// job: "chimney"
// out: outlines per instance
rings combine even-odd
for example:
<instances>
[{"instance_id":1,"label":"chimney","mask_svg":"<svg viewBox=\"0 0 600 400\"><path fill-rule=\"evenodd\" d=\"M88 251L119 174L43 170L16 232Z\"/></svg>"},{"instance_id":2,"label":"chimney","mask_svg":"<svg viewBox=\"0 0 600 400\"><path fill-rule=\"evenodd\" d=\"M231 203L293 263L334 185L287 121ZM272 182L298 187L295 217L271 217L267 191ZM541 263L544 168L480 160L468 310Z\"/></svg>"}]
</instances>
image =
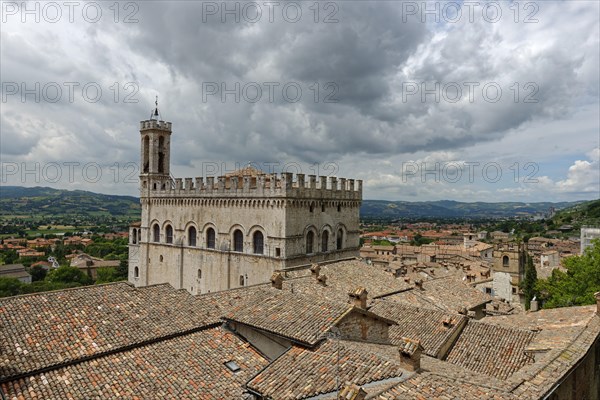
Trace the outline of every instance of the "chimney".
<instances>
[{"instance_id":1,"label":"chimney","mask_svg":"<svg viewBox=\"0 0 600 400\"><path fill-rule=\"evenodd\" d=\"M399 347L400 359L401 368L410 372L414 372L420 370L420 361L423 348L419 341L403 337L401 338Z\"/></svg>"},{"instance_id":2,"label":"chimney","mask_svg":"<svg viewBox=\"0 0 600 400\"><path fill-rule=\"evenodd\" d=\"M423 290L423 280L421 279L417 280L415 280L415 287L420 288L418 289Z\"/></svg>"},{"instance_id":3,"label":"chimney","mask_svg":"<svg viewBox=\"0 0 600 400\"><path fill-rule=\"evenodd\" d=\"M448 317L443 320L442 323L445 328L449 328L453 326L454 325L453 320L452 318Z\"/></svg>"},{"instance_id":4,"label":"chimney","mask_svg":"<svg viewBox=\"0 0 600 400\"><path fill-rule=\"evenodd\" d=\"M311 269L310 267L311 275L314 276L316 278L318 278L320 273L321 267L317 264L312 264Z\"/></svg>"},{"instance_id":5,"label":"chimney","mask_svg":"<svg viewBox=\"0 0 600 400\"><path fill-rule=\"evenodd\" d=\"M319 275L317 278L318 283L322 286L327 286L326 282L327 280L327 276L325 275Z\"/></svg>"},{"instance_id":6,"label":"chimney","mask_svg":"<svg viewBox=\"0 0 600 400\"><path fill-rule=\"evenodd\" d=\"M349 383L351 382L346 382L342 389L340 391L337 398L339 400L363 400L366 398L367 392L359 386L355 384Z\"/></svg>"},{"instance_id":7,"label":"chimney","mask_svg":"<svg viewBox=\"0 0 600 400\"><path fill-rule=\"evenodd\" d=\"M597 314L600 315L600 292L596 292L594 295L596 300L597 308Z\"/></svg>"},{"instance_id":8,"label":"chimney","mask_svg":"<svg viewBox=\"0 0 600 400\"><path fill-rule=\"evenodd\" d=\"M282 290L283 278L283 277L279 272L275 272L271 277L271 286L276 289Z\"/></svg>"},{"instance_id":9,"label":"chimney","mask_svg":"<svg viewBox=\"0 0 600 400\"><path fill-rule=\"evenodd\" d=\"M531 312L535 312L538 311L539 307L538 301L537 300L535 296L531 301L530 304L530 310Z\"/></svg>"},{"instance_id":10,"label":"chimney","mask_svg":"<svg viewBox=\"0 0 600 400\"><path fill-rule=\"evenodd\" d=\"M367 309L367 302L368 294L367 290L363 287L358 287L354 291L347 293L349 294L350 302L356 307L365 310Z\"/></svg>"}]
</instances>

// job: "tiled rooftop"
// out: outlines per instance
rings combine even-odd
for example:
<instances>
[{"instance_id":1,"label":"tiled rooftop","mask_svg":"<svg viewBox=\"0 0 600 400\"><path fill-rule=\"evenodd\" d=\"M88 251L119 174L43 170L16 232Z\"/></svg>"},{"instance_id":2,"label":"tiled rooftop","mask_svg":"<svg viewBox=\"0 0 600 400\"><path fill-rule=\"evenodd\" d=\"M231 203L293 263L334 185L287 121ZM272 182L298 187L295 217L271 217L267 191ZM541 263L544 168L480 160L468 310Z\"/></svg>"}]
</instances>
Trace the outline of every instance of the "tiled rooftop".
<instances>
[{"instance_id":1,"label":"tiled rooftop","mask_svg":"<svg viewBox=\"0 0 600 400\"><path fill-rule=\"evenodd\" d=\"M410 285L406 284L402 279L397 279L381 269L367 264L358 260L349 260L328 264L320 265L320 275L327 275L327 286L321 286L311 274L310 269L297 269L280 271L285 279L283 289L319 297L332 301L348 302L348 293L360 286L365 287L369 294L370 299L409 289Z\"/></svg>"},{"instance_id":2,"label":"tiled rooftop","mask_svg":"<svg viewBox=\"0 0 600 400\"><path fill-rule=\"evenodd\" d=\"M425 372L413 376L373 398L380 400L458 400L518 400L519 398L509 393L476 385L472 383L453 379L435 374Z\"/></svg>"},{"instance_id":3,"label":"tiled rooftop","mask_svg":"<svg viewBox=\"0 0 600 400\"><path fill-rule=\"evenodd\" d=\"M390 339L393 344L399 344L402 337L407 337L420 340L421 344L425 348L425 353L433 357L437 356L445 345L466 321L466 317L456 314L447 313L442 311L422 308L386 300L378 300L369 310L377 314L390 319L399 324L390 327Z\"/></svg>"},{"instance_id":4,"label":"tiled rooftop","mask_svg":"<svg viewBox=\"0 0 600 400\"><path fill-rule=\"evenodd\" d=\"M132 399L242 399L244 383L261 369L267 365L267 361L234 334L220 328L212 328L206 330L82 362L1 385L8 400L42 399L46 400L126 398ZM233 373L224 363L234 361L240 369Z\"/></svg>"},{"instance_id":5,"label":"tiled rooftop","mask_svg":"<svg viewBox=\"0 0 600 400\"><path fill-rule=\"evenodd\" d=\"M411 304L417 306L432 308L432 307L453 312L458 312L465 307L468 310L475 308L493 300L493 297L478 290L451 276L437 279L428 280L423 282L422 289L415 289L395 294L385 298L391 300Z\"/></svg>"},{"instance_id":6,"label":"tiled rooftop","mask_svg":"<svg viewBox=\"0 0 600 400\"><path fill-rule=\"evenodd\" d=\"M248 382L247 387L253 391L271 399L298 399L336 391L336 382L342 384L348 381L360 385L371 382L399 376L405 372L400 368L400 355L396 346L386 345L379 345L361 342L326 340L318 348L311 350L297 346L293 347ZM338 345L339 347L339 374L338 371Z\"/></svg>"},{"instance_id":7,"label":"tiled rooftop","mask_svg":"<svg viewBox=\"0 0 600 400\"><path fill-rule=\"evenodd\" d=\"M528 363L532 362L531 357L526 355L525 351L536 334L531 331L504 327L470 320L453 347L448 354L447 361L464 367L473 371L500 378L504 380Z\"/></svg>"},{"instance_id":8,"label":"tiled rooftop","mask_svg":"<svg viewBox=\"0 0 600 400\"><path fill-rule=\"evenodd\" d=\"M202 302L185 291L177 291L167 284L137 289L125 283L102 285L0 299L0 365L0 381L25 373L116 350L120 348L195 329L220 322L220 313L208 302Z\"/></svg>"},{"instance_id":9,"label":"tiled rooftop","mask_svg":"<svg viewBox=\"0 0 600 400\"><path fill-rule=\"evenodd\" d=\"M255 297L241 305L232 307L230 311L225 314L224 318L289 338L295 341L310 345L316 344L338 319L351 310L352 306L343 303L327 302L320 298L312 298L308 296L275 289L267 288L250 295Z\"/></svg>"}]
</instances>

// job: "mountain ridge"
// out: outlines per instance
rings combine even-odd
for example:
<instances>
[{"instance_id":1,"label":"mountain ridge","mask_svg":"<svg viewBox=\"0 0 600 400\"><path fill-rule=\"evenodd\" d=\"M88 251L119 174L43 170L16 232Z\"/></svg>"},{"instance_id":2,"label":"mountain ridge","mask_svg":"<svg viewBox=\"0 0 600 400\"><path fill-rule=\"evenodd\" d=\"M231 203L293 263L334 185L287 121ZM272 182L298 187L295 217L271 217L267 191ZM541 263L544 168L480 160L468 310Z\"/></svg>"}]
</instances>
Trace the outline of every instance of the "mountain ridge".
<instances>
[{"instance_id":1,"label":"mountain ridge","mask_svg":"<svg viewBox=\"0 0 600 400\"><path fill-rule=\"evenodd\" d=\"M503 218L532 215L546 212L552 207L559 210L585 203L587 201L559 202L463 202L451 200L423 201L414 202L404 201L372 200L363 200L360 213L361 218L372 219L431 218ZM0 186L0 202L1 208L0 215L12 215L37 213L46 214L58 213L75 214L104 212L116 215L132 214L140 210L139 198L133 196L101 194L82 190L70 190L42 187Z\"/></svg>"}]
</instances>

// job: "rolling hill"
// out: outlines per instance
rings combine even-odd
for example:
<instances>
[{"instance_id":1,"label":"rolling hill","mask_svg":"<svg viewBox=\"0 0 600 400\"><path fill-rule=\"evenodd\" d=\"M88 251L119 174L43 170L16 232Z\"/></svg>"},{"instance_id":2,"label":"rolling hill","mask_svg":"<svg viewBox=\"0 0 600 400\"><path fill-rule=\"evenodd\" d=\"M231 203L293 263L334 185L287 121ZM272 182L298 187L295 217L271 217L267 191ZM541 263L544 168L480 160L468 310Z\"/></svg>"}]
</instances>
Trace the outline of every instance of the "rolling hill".
<instances>
[{"instance_id":1,"label":"rolling hill","mask_svg":"<svg viewBox=\"0 0 600 400\"><path fill-rule=\"evenodd\" d=\"M141 210L138 198L131 196L108 195L78 190L72 191L55 189L46 187L34 187L30 188L13 186L0 186L0 216L25 216L29 215L44 216L85 215L89 216L96 215L125 216L140 215Z\"/></svg>"},{"instance_id":2,"label":"rolling hill","mask_svg":"<svg viewBox=\"0 0 600 400\"><path fill-rule=\"evenodd\" d=\"M69 215L97 215L130 216L140 215L140 206L138 198L131 196L108 195L78 190L72 191L41 187L28 188L15 186L1 186L0 191L0 216L31 215L50 215L54 216ZM558 209L577 206L587 202L563 202L559 203L543 202L536 203L506 202L491 203L479 202L467 203L447 200L418 202L371 200L364 200L361 209L361 218L383 219L418 218L503 218L532 215L541 212L545 212L551 207Z\"/></svg>"}]
</instances>

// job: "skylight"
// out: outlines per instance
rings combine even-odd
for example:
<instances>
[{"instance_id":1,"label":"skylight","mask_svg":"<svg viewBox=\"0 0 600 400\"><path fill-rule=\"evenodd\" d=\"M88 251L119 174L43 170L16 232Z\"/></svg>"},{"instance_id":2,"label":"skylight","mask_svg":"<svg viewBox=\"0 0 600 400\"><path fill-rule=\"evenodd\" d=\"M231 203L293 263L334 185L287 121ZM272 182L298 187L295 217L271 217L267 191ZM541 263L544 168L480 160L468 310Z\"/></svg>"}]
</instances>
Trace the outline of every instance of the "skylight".
<instances>
[{"instance_id":1,"label":"skylight","mask_svg":"<svg viewBox=\"0 0 600 400\"><path fill-rule=\"evenodd\" d=\"M240 371L241 368L239 366L235 361L232 360L227 362L226 361L225 365L229 370L235 373L239 371Z\"/></svg>"}]
</instances>

